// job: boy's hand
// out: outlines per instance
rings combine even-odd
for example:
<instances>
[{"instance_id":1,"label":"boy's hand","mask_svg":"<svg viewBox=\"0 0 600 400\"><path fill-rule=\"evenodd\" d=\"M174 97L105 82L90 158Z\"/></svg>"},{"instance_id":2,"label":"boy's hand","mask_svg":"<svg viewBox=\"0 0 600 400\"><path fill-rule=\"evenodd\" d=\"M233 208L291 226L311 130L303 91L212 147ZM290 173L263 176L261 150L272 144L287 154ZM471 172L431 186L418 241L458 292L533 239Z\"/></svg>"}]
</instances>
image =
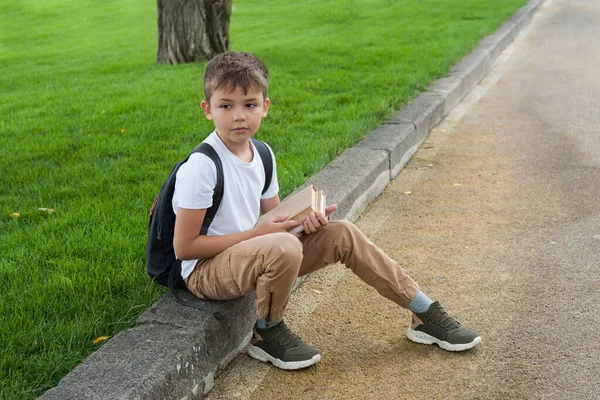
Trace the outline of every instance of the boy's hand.
<instances>
[{"instance_id":1,"label":"boy's hand","mask_svg":"<svg viewBox=\"0 0 600 400\"><path fill-rule=\"evenodd\" d=\"M287 231L299 225L300 223L294 220L286 220L290 216L286 214L284 215L278 216L271 219L260 222L255 228L259 235L263 235L271 233Z\"/></svg>"},{"instance_id":2,"label":"boy's hand","mask_svg":"<svg viewBox=\"0 0 600 400\"><path fill-rule=\"evenodd\" d=\"M304 233L308 234L316 232L328 223L328 216L332 213L337 209L337 205L333 204L326 208L325 212L325 216L319 212L312 212L308 214L303 223L304 225Z\"/></svg>"}]
</instances>

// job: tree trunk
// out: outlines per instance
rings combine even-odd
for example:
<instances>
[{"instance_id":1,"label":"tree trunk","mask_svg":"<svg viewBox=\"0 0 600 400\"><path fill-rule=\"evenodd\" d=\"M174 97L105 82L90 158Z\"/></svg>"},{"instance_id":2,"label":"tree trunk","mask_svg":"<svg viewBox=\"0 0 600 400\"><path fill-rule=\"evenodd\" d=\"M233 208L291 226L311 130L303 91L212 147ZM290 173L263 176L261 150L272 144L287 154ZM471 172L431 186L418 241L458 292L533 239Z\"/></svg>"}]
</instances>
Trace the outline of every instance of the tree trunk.
<instances>
[{"instance_id":1,"label":"tree trunk","mask_svg":"<svg viewBox=\"0 0 600 400\"><path fill-rule=\"evenodd\" d=\"M174 64L205 61L210 59L216 55L229 49L229 26L232 0L158 0L158 39L157 62L161 63Z\"/></svg>"}]
</instances>

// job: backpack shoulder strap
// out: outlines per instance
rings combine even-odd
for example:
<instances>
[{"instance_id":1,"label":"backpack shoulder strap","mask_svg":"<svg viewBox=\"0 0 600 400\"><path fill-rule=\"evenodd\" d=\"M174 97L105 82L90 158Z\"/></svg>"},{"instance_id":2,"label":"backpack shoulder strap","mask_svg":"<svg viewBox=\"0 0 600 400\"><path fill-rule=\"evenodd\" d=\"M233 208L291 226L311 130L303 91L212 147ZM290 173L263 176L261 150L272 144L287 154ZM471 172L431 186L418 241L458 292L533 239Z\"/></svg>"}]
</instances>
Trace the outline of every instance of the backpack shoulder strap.
<instances>
[{"instance_id":1,"label":"backpack shoulder strap","mask_svg":"<svg viewBox=\"0 0 600 400\"><path fill-rule=\"evenodd\" d=\"M196 309L205 312L212 314L215 318L219 320L223 319L223 315L217 310L207 305L203 301L197 302L193 302L187 301L181 298L176 291L176 280L181 278L181 261L177 259L169 273L169 277L168 286L173 297L180 305ZM185 283L184 286L185 289Z\"/></svg>"},{"instance_id":2,"label":"backpack shoulder strap","mask_svg":"<svg viewBox=\"0 0 600 400\"><path fill-rule=\"evenodd\" d=\"M192 154L197 153L201 153L209 157L214 163L216 167L217 177L217 182L213 193L212 206L207 209L203 224L199 233L205 235L216 214L222 200L224 189L223 167L220 158L214 149L210 144L203 142L194 149L184 161L187 161ZM177 286L186 286L181 277L181 260L176 260L169 273L168 286L175 300L181 305L207 312L213 315L220 320L223 318L219 311L201 302L190 302L183 299L179 296L175 290Z\"/></svg>"},{"instance_id":3,"label":"backpack shoulder strap","mask_svg":"<svg viewBox=\"0 0 600 400\"><path fill-rule=\"evenodd\" d=\"M222 163L219 156L210 144L203 142L192 151L192 154L197 153L201 153L209 157L215 163L217 174L217 182L213 193L212 206L207 209L203 224L200 233L205 236L217 212L223 196L224 190L224 176Z\"/></svg>"},{"instance_id":4,"label":"backpack shoulder strap","mask_svg":"<svg viewBox=\"0 0 600 400\"><path fill-rule=\"evenodd\" d=\"M255 138L251 138L252 141L258 152L263 164L265 172L265 183L262 192L262 194L266 193L271 184L273 172L273 161L270 150L267 145L263 142Z\"/></svg>"}]
</instances>

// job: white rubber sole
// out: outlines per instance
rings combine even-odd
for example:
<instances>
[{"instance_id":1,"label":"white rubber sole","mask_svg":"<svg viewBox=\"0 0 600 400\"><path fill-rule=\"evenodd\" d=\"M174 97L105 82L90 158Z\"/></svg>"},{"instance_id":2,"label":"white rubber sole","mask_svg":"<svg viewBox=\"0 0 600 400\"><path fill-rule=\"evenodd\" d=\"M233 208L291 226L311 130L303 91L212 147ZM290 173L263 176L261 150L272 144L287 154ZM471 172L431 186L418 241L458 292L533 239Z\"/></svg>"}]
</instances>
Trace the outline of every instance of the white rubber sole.
<instances>
[{"instance_id":1,"label":"white rubber sole","mask_svg":"<svg viewBox=\"0 0 600 400\"><path fill-rule=\"evenodd\" d=\"M407 337L412 341L418 343L431 345L435 343L441 348L450 351L462 351L473 348L475 346L481 343L481 337L477 336L473 341L469 343L459 344L452 344L438 339L421 331L417 331L409 327L407 333Z\"/></svg>"},{"instance_id":2,"label":"white rubber sole","mask_svg":"<svg viewBox=\"0 0 600 400\"><path fill-rule=\"evenodd\" d=\"M260 348L252 345L248 345L247 349L247 353L253 358L263 362L271 362L275 366L281 369L288 370L295 370L305 368L313 365L320 361L321 357L319 353L311 358L312 359L301 361L293 361L286 362L279 359L273 357Z\"/></svg>"}]
</instances>

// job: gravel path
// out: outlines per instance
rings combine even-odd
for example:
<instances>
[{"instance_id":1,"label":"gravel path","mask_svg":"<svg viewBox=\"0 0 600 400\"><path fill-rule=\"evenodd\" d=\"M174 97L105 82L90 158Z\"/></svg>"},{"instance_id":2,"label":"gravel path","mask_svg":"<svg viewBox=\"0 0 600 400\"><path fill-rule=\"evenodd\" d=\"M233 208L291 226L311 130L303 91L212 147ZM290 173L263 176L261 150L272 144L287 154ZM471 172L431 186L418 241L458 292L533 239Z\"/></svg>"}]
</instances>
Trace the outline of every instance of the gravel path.
<instances>
[{"instance_id":1,"label":"gravel path","mask_svg":"<svg viewBox=\"0 0 600 400\"><path fill-rule=\"evenodd\" d=\"M450 353L435 347L414 344L404 337L410 314L384 299L339 265L310 277L294 295L287 319L299 334L322 351L323 359L316 367L294 372L279 371L242 355L222 374L208 398L297 399L595 399L600 398L600 342L596 337L600 321L600 76L597 69L600 64L600 3L581 0L550 0L542 6L524 33L504 52L493 70L468 97L435 128L419 151L380 197L374 202L356 223L376 243L402 264L430 297L439 301L464 324L480 331L484 341L478 348L462 353Z\"/></svg>"}]
</instances>

